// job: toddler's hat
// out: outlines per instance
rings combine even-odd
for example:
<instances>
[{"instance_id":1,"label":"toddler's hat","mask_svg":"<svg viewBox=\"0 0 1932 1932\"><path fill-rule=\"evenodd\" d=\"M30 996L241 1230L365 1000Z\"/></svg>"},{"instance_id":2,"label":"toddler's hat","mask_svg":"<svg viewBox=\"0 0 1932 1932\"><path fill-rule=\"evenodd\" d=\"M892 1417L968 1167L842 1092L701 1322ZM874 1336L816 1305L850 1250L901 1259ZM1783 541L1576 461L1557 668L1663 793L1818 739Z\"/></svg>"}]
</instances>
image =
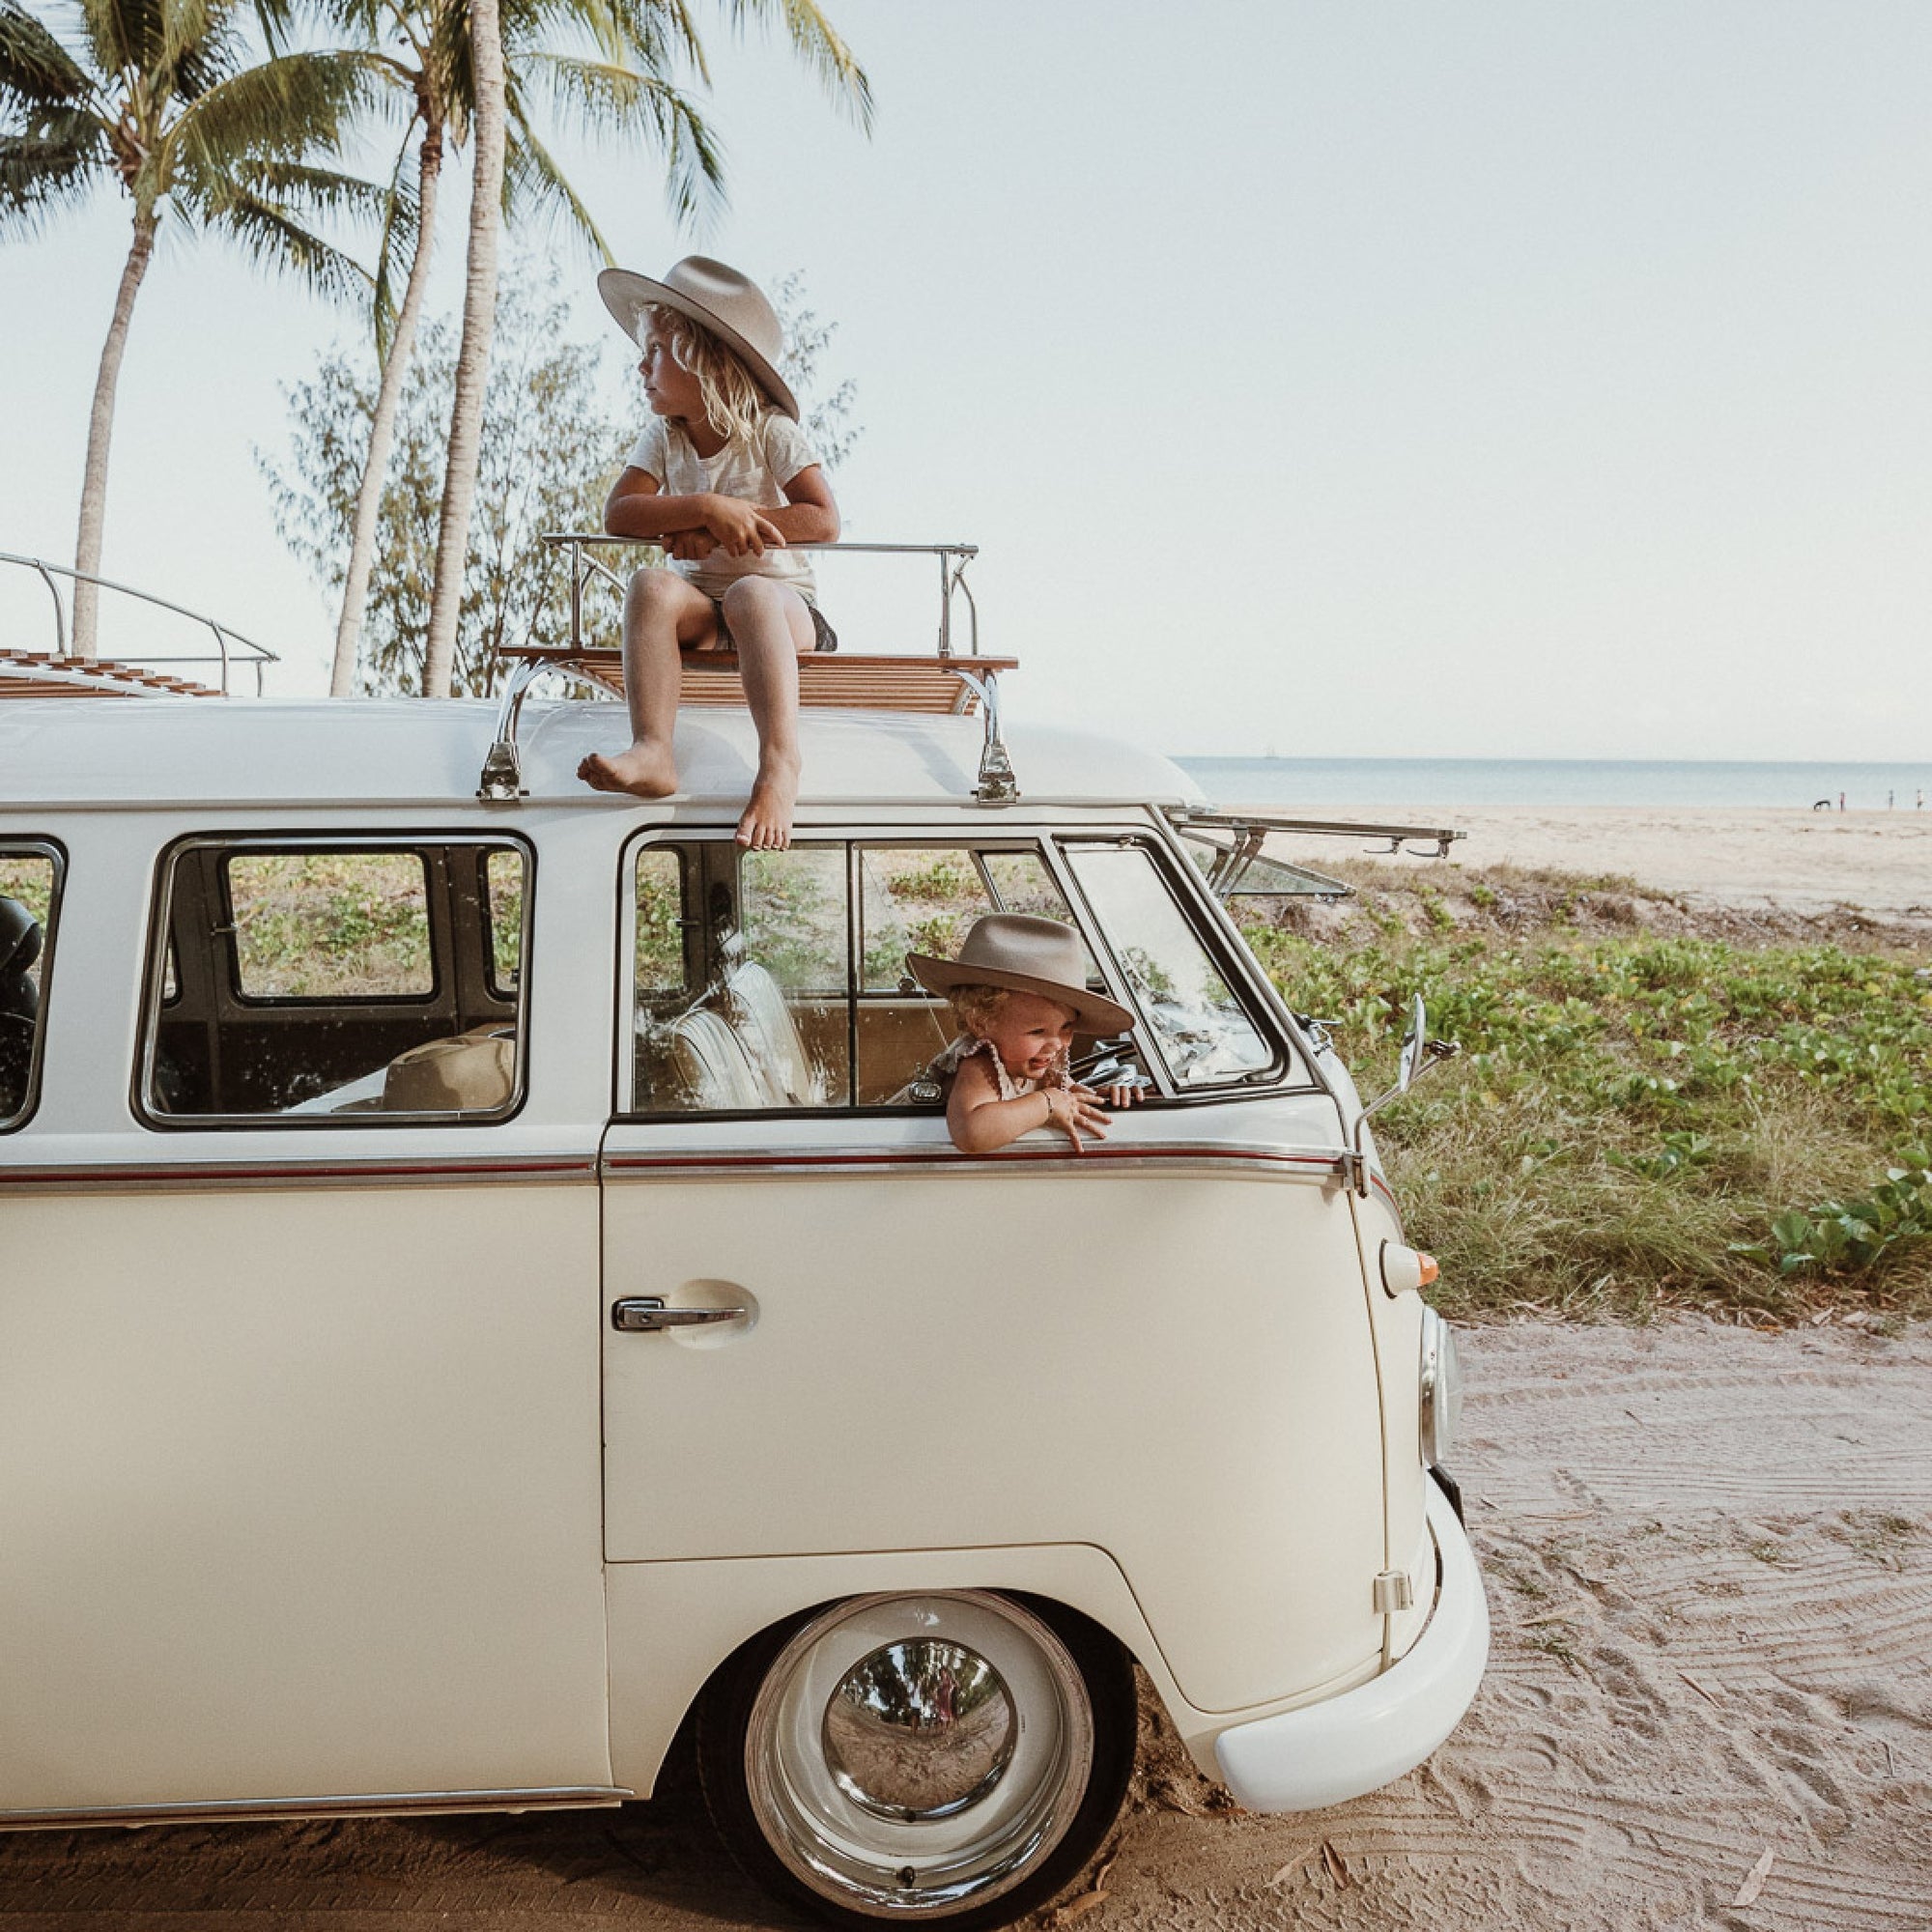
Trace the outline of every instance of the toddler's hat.
<instances>
[{"instance_id":1,"label":"toddler's hat","mask_svg":"<svg viewBox=\"0 0 1932 1932\"><path fill-rule=\"evenodd\" d=\"M908 952L905 964L921 984L939 995L958 986L988 985L1036 994L1072 1009L1076 1033L1101 1037L1130 1031L1136 1023L1131 1011L1088 988L1085 952L1075 929L1060 922L1023 915L994 914L977 920L953 960Z\"/></svg>"},{"instance_id":2,"label":"toddler's hat","mask_svg":"<svg viewBox=\"0 0 1932 1932\"><path fill-rule=\"evenodd\" d=\"M782 355L782 327L769 299L748 276L712 258L690 256L676 263L660 281L621 269L605 269L598 277L599 293L611 315L634 342L641 345L647 305L662 304L676 310L712 333L743 360L755 382L781 412L796 421L801 413L797 400L776 368Z\"/></svg>"}]
</instances>

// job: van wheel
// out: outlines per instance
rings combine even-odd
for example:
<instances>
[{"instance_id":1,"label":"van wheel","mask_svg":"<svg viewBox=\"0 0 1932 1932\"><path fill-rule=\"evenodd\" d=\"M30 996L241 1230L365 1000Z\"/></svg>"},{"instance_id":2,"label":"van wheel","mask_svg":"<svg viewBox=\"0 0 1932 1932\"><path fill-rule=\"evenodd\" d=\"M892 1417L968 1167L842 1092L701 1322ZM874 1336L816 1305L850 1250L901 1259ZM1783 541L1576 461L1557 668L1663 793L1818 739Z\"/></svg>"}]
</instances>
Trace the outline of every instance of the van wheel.
<instances>
[{"instance_id":1,"label":"van wheel","mask_svg":"<svg viewBox=\"0 0 1932 1932\"><path fill-rule=\"evenodd\" d=\"M942 1922L953 1932L1007 1923L1053 1897L1093 1856L1119 1811L1131 1769L1136 1737L1134 1679L1126 1652L1108 1633L1064 1609L985 1591L851 1599L767 1633L737 1652L707 1687L697 1709L697 1757L708 1807L725 1842L746 1872L774 1894L841 1926L875 1926L880 1919Z\"/></svg>"}]
</instances>

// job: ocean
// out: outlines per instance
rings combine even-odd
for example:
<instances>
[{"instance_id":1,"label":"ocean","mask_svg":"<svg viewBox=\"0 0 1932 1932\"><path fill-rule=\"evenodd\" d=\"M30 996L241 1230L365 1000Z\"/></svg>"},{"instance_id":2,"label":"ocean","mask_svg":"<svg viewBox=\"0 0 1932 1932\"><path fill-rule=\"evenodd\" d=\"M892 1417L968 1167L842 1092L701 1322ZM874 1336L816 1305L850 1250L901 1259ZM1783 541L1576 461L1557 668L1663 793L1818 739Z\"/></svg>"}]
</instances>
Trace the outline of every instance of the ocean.
<instances>
[{"instance_id":1,"label":"ocean","mask_svg":"<svg viewBox=\"0 0 1932 1932\"><path fill-rule=\"evenodd\" d=\"M1431 758L1249 758L1186 756L1176 759L1217 803L1331 809L1367 807L1711 807L1808 809L1825 800L1835 808L1842 793L1848 810L1932 809L1917 802L1932 799L1932 762L1901 763Z\"/></svg>"}]
</instances>

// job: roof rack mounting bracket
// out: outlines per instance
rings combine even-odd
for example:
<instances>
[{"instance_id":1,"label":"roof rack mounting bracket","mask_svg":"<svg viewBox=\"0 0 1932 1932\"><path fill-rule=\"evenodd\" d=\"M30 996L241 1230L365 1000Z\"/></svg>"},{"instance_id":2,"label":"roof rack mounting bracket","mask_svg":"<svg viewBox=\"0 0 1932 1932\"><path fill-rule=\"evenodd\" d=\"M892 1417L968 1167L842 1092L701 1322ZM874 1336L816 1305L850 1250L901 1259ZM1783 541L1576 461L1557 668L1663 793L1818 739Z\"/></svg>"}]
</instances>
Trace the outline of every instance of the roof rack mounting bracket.
<instances>
[{"instance_id":1,"label":"roof rack mounting bracket","mask_svg":"<svg viewBox=\"0 0 1932 1932\"><path fill-rule=\"evenodd\" d=\"M1017 801L1021 794L1000 728L997 672L990 668L980 668L955 658L950 667L955 676L980 695L983 723L982 747L973 797L981 804L1004 804Z\"/></svg>"},{"instance_id":2,"label":"roof rack mounting bracket","mask_svg":"<svg viewBox=\"0 0 1932 1932\"><path fill-rule=\"evenodd\" d=\"M529 794L522 781L521 754L517 740L522 707L529 687L540 674L555 668L545 660L525 660L518 662L505 684L499 703L495 738L487 753L480 772L476 797L483 803L515 803Z\"/></svg>"}]
</instances>

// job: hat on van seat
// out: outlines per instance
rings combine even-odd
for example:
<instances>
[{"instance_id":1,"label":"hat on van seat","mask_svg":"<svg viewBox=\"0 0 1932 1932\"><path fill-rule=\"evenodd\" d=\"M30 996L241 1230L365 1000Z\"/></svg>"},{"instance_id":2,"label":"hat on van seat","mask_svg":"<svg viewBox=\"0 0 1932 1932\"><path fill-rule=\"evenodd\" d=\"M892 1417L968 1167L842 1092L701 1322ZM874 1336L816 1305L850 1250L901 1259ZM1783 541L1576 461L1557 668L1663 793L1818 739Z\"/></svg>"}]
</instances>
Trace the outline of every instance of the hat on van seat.
<instances>
[{"instance_id":1,"label":"hat on van seat","mask_svg":"<svg viewBox=\"0 0 1932 1932\"><path fill-rule=\"evenodd\" d=\"M959 986L987 985L1036 994L1070 1009L1076 1032L1094 1037L1131 1031L1136 1019L1126 1009L1088 989L1085 951L1075 929L1060 922L1022 915L993 914L976 920L953 961L912 952L906 955L906 966L923 987L940 995Z\"/></svg>"},{"instance_id":2,"label":"hat on van seat","mask_svg":"<svg viewBox=\"0 0 1932 1932\"><path fill-rule=\"evenodd\" d=\"M431 1113L469 1113L497 1111L509 1103L515 1090L516 1039L509 1030L487 1026L455 1037L428 1041L398 1056L386 1067L381 1105L384 1112Z\"/></svg>"},{"instance_id":3,"label":"hat on van seat","mask_svg":"<svg viewBox=\"0 0 1932 1932\"><path fill-rule=\"evenodd\" d=\"M610 313L640 348L648 304L664 304L690 318L714 335L742 359L758 385L781 412L795 421L801 416L797 400L776 368L782 355L782 327L769 299L748 276L712 258L692 255L676 263L660 281L615 268L603 270L598 278L598 290Z\"/></svg>"}]
</instances>

